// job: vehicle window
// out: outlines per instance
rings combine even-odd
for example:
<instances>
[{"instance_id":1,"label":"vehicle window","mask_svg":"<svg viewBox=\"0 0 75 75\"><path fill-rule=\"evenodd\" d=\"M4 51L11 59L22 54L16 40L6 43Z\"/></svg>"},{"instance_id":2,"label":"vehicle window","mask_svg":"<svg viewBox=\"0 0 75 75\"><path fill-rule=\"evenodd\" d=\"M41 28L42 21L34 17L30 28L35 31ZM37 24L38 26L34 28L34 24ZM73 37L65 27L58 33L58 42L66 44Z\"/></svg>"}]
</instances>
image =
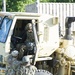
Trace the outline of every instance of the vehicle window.
<instances>
[{"instance_id":1,"label":"vehicle window","mask_svg":"<svg viewBox=\"0 0 75 75\"><path fill-rule=\"evenodd\" d=\"M5 42L6 42L7 37L11 26L12 20L6 17L7 18L4 18L2 23L0 24L2 24L0 30L0 42L4 43Z\"/></svg>"}]
</instances>

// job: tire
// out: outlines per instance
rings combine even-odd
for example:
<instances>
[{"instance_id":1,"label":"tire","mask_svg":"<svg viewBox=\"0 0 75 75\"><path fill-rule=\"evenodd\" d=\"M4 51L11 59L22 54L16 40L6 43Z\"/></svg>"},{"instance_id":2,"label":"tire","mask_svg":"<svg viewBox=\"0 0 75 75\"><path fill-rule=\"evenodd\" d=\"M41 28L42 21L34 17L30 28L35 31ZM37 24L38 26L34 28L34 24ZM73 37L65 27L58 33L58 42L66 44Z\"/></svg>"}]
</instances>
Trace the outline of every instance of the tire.
<instances>
[{"instance_id":1,"label":"tire","mask_svg":"<svg viewBox=\"0 0 75 75\"><path fill-rule=\"evenodd\" d=\"M48 71L40 69L38 69L35 74L36 75L54 75Z\"/></svg>"}]
</instances>

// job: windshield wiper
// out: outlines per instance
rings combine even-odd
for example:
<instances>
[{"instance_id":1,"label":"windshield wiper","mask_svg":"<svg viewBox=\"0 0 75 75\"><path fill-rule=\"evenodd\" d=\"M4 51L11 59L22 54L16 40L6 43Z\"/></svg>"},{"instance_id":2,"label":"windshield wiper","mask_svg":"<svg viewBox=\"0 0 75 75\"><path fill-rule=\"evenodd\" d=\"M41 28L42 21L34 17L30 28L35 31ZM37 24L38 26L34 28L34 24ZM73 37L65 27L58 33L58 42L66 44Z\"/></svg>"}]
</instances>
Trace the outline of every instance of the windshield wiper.
<instances>
[{"instance_id":1,"label":"windshield wiper","mask_svg":"<svg viewBox=\"0 0 75 75\"><path fill-rule=\"evenodd\" d=\"M7 17L9 16L4 16L4 17L1 22L0 27L1 30L2 24L3 22L6 17Z\"/></svg>"}]
</instances>

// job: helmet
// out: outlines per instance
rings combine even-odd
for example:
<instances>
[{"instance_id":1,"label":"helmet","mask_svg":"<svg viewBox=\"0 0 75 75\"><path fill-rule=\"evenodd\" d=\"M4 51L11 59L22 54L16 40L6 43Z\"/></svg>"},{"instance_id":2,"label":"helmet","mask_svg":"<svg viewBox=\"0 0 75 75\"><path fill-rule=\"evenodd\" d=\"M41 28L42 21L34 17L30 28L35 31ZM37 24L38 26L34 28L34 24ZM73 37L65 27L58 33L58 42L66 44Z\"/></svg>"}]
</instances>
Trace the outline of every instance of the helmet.
<instances>
[{"instance_id":1,"label":"helmet","mask_svg":"<svg viewBox=\"0 0 75 75\"><path fill-rule=\"evenodd\" d=\"M30 62L30 60L28 56L24 56L22 59L23 62L28 62L26 63Z\"/></svg>"},{"instance_id":2,"label":"helmet","mask_svg":"<svg viewBox=\"0 0 75 75\"><path fill-rule=\"evenodd\" d=\"M27 49L31 51L32 50L34 49L34 43L30 42L27 42L26 45Z\"/></svg>"},{"instance_id":3,"label":"helmet","mask_svg":"<svg viewBox=\"0 0 75 75\"><path fill-rule=\"evenodd\" d=\"M30 23L28 23L25 28L26 31L31 30L32 30L32 24Z\"/></svg>"},{"instance_id":4,"label":"helmet","mask_svg":"<svg viewBox=\"0 0 75 75\"><path fill-rule=\"evenodd\" d=\"M18 56L18 54L19 54L17 50L15 50L11 52L11 55L14 56Z\"/></svg>"}]
</instances>

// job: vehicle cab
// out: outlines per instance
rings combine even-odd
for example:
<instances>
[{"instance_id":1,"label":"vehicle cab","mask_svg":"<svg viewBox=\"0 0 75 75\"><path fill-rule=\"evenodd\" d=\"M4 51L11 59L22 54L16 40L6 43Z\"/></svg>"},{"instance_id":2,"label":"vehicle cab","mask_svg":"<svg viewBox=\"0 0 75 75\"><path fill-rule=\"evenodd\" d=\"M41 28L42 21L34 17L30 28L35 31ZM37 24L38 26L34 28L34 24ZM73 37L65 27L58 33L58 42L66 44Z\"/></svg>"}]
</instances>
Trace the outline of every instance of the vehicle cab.
<instances>
[{"instance_id":1,"label":"vehicle cab","mask_svg":"<svg viewBox=\"0 0 75 75\"><path fill-rule=\"evenodd\" d=\"M0 65L1 67L5 67L6 65L6 59L8 55L12 50L17 49L17 47L16 49L17 44L23 44L23 45L25 44L26 46L25 41L27 36L25 36L25 40L21 42L23 34L21 33L24 31L27 24L27 23L31 23L32 25L33 32L34 44L34 51L35 49L34 53L30 54L25 54L28 55L34 55L34 62L40 61L43 60L50 60L50 56L59 46L59 28L58 21L58 17L50 15L42 14L34 13L30 13L14 12L0 12L0 61L1 65Z\"/></svg>"}]
</instances>

